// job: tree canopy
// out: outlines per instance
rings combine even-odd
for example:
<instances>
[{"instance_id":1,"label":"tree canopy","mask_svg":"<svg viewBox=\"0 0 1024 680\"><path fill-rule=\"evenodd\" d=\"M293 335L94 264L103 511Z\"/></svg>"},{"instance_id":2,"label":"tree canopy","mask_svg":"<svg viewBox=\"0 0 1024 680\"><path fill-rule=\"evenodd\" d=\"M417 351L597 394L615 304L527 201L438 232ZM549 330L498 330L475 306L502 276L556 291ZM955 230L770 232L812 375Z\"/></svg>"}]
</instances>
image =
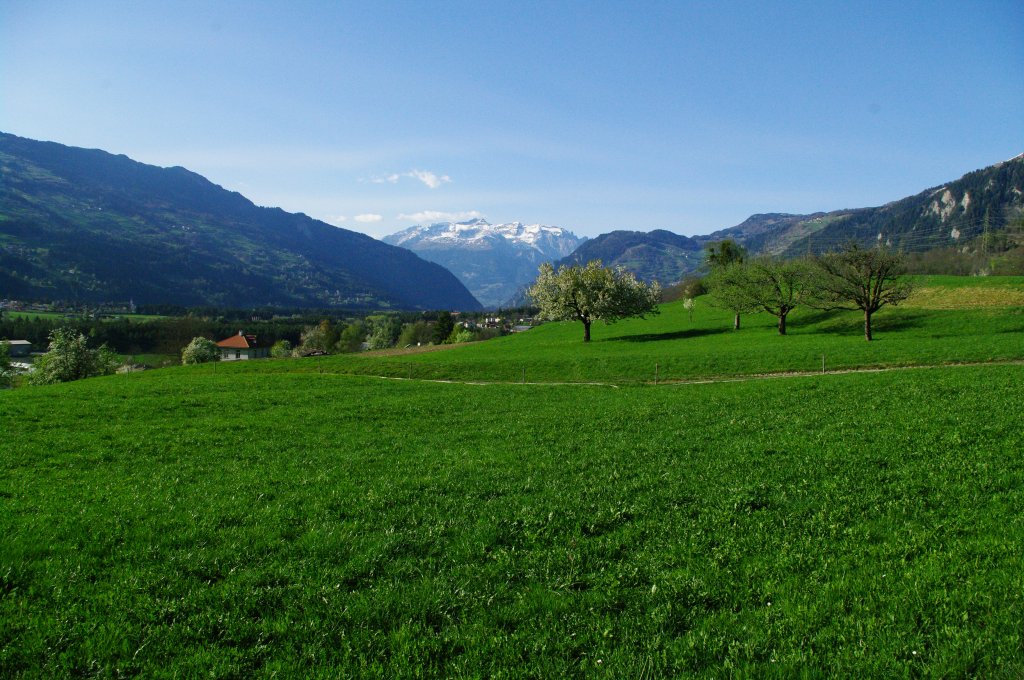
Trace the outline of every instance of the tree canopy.
<instances>
[{"instance_id":1,"label":"tree canopy","mask_svg":"<svg viewBox=\"0 0 1024 680\"><path fill-rule=\"evenodd\" d=\"M747 252L743 246L731 239L725 239L721 241L710 243L705 247L705 265L712 269L738 263L742 263L746 260Z\"/></svg>"},{"instance_id":2,"label":"tree canopy","mask_svg":"<svg viewBox=\"0 0 1024 680\"><path fill-rule=\"evenodd\" d=\"M455 322L450 312L446 311L442 311L439 315L434 325L433 338L434 344L443 344L455 328Z\"/></svg>"},{"instance_id":3,"label":"tree canopy","mask_svg":"<svg viewBox=\"0 0 1024 680\"><path fill-rule=\"evenodd\" d=\"M211 340L201 336L197 336L191 340L189 344L182 350L182 364L187 365L205 363L220 360L220 350L216 344Z\"/></svg>"},{"instance_id":4,"label":"tree canopy","mask_svg":"<svg viewBox=\"0 0 1024 680\"><path fill-rule=\"evenodd\" d=\"M716 305L734 311L734 330L740 330L740 314L757 311L757 305L752 306L746 295L736 295L743 287L737 285L746 273L742 266L747 256L747 250L733 239L725 239L719 242L710 243L706 246L703 268L710 272L707 283L713 294L712 299Z\"/></svg>"},{"instance_id":5,"label":"tree canopy","mask_svg":"<svg viewBox=\"0 0 1024 680\"><path fill-rule=\"evenodd\" d=\"M739 330L741 314L756 312L758 308L746 293L747 270L741 262L733 262L722 266L714 267L705 279L705 283L710 292L711 305L734 312L734 330Z\"/></svg>"},{"instance_id":6,"label":"tree canopy","mask_svg":"<svg viewBox=\"0 0 1024 680\"><path fill-rule=\"evenodd\" d=\"M818 289L816 306L827 309L863 310L864 314L864 332L866 341L872 340L871 315L886 305L898 305L912 293L912 284L899 278L905 270L905 258L902 253L891 250L881 245L871 248L862 248L854 241L839 251L826 253L815 259L822 275L817 282Z\"/></svg>"},{"instance_id":7,"label":"tree canopy","mask_svg":"<svg viewBox=\"0 0 1024 680\"><path fill-rule=\"evenodd\" d=\"M50 333L48 351L35 362L34 369L29 375L29 383L36 385L64 382L113 373L120 362L117 356L105 344L97 349L89 349L85 335L68 328L57 328Z\"/></svg>"},{"instance_id":8,"label":"tree canopy","mask_svg":"<svg viewBox=\"0 0 1024 680\"><path fill-rule=\"evenodd\" d=\"M786 319L790 312L808 299L814 293L812 269L806 261L795 260L785 261L772 258L762 257L745 263L733 263L716 269L710 277L713 288L713 297L719 305L733 310L737 315L741 312L765 311L778 318L778 334L786 335Z\"/></svg>"},{"instance_id":9,"label":"tree canopy","mask_svg":"<svg viewBox=\"0 0 1024 680\"><path fill-rule=\"evenodd\" d=\"M0 388L11 386L13 375L13 371L9 354L9 346L7 342L0 341Z\"/></svg>"},{"instance_id":10,"label":"tree canopy","mask_svg":"<svg viewBox=\"0 0 1024 680\"><path fill-rule=\"evenodd\" d=\"M538 317L549 320L578 320L584 325L584 343L591 340L591 324L596 320L612 323L620 319L643 316L649 313L656 313L661 293L660 287L656 282L650 285L637 280L635 276L621 268L605 268L599 260L593 260L582 266L577 265L563 266L556 271L550 263L541 264L538 277L529 290L529 295L540 310Z\"/></svg>"}]
</instances>

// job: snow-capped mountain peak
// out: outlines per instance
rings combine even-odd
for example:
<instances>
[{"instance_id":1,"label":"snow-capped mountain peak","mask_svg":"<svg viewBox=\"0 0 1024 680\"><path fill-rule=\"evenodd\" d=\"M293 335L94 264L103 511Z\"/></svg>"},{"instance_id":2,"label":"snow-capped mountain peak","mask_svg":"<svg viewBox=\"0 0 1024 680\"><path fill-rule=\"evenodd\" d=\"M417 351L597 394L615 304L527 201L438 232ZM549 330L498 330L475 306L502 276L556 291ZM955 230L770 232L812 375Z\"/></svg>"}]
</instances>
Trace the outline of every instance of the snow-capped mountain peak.
<instances>
[{"instance_id":1,"label":"snow-capped mountain peak","mask_svg":"<svg viewBox=\"0 0 1024 680\"><path fill-rule=\"evenodd\" d=\"M417 225L383 238L384 242L413 249L440 246L448 247L461 245L477 249L486 244L503 242L517 248L530 248L538 250L544 255L555 259L568 255L581 243L586 240L561 227L515 222L493 225L481 217L462 222L441 222L428 225Z\"/></svg>"},{"instance_id":2,"label":"snow-capped mountain peak","mask_svg":"<svg viewBox=\"0 0 1024 680\"><path fill-rule=\"evenodd\" d=\"M485 306L494 307L502 304L514 295L518 288L536 277L539 263L556 261L569 255L582 243L587 240L562 227L514 222L494 225L482 218L460 222L444 222L413 226L384 238L384 242L412 250L424 258L443 265L455 274Z\"/></svg>"}]
</instances>

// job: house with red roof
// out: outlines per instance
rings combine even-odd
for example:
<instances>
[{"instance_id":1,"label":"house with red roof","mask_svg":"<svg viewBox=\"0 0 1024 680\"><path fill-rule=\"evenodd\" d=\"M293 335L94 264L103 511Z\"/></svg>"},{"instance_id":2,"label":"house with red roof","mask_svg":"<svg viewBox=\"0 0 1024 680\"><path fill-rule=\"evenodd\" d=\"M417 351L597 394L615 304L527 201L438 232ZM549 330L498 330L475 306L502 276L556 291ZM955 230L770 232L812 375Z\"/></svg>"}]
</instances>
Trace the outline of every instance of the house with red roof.
<instances>
[{"instance_id":1,"label":"house with red roof","mask_svg":"<svg viewBox=\"0 0 1024 680\"><path fill-rule=\"evenodd\" d=\"M238 334L222 340L216 344L220 348L222 361L243 360L265 358L269 356L269 347L258 345L255 334L247 334L240 330Z\"/></svg>"}]
</instances>

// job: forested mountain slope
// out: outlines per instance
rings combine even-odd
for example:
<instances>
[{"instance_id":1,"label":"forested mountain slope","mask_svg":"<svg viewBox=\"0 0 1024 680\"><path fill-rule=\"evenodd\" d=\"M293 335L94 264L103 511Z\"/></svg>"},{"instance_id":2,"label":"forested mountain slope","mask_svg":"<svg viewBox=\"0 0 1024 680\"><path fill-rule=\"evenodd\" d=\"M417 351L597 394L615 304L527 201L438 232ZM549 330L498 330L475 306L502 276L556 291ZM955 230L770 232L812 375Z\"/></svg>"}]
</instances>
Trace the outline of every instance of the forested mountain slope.
<instances>
[{"instance_id":1,"label":"forested mountain slope","mask_svg":"<svg viewBox=\"0 0 1024 680\"><path fill-rule=\"evenodd\" d=\"M0 132L0 297L92 301L133 299L137 303L238 306L261 305L362 308L449 309L479 309L479 303L450 272L407 251L380 242L368 236L335 227L303 215L257 206L240 194L226 190L183 168L158 168L104 152L35 141Z\"/></svg>"}]
</instances>

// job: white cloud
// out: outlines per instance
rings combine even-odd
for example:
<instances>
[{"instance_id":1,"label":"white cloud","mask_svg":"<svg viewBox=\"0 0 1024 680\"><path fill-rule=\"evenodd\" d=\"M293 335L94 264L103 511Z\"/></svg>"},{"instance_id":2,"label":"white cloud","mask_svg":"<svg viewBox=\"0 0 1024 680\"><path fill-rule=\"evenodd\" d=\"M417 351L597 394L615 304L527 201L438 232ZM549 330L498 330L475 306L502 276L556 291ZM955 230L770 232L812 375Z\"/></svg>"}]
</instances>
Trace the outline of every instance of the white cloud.
<instances>
[{"instance_id":1,"label":"white cloud","mask_svg":"<svg viewBox=\"0 0 1024 680\"><path fill-rule=\"evenodd\" d=\"M460 222L483 217L479 211L474 210L470 211L452 212L426 210L410 214L401 213L396 219L413 222L418 224L430 222Z\"/></svg>"},{"instance_id":2,"label":"white cloud","mask_svg":"<svg viewBox=\"0 0 1024 680\"><path fill-rule=\"evenodd\" d=\"M402 173L393 173L383 176L378 176L370 178L370 183L381 184L388 183L395 184L402 178L410 178L415 179L421 182L430 189L436 189L443 185L452 181L448 175L439 175L433 172L414 169L408 172Z\"/></svg>"},{"instance_id":3,"label":"white cloud","mask_svg":"<svg viewBox=\"0 0 1024 680\"><path fill-rule=\"evenodd\" d=\"M383 220L383 216L379 214L374 214L370 213L368 214L361 214L354 217L355 221L362 223L370 223L379 222Z\"/></svg>"},{"instance_id":4,"label":"white cloud","mask_svg":"<svg viewBox=\"0 0 1024 680\"><path fill-rule=\"evenodd\" d=\"M441 186L442 184L452 182L448 175L439 176L432 172L428 171L412 170L408 175L417 179L431 189L435 189Z\"/></svg>"}]
</instances>

